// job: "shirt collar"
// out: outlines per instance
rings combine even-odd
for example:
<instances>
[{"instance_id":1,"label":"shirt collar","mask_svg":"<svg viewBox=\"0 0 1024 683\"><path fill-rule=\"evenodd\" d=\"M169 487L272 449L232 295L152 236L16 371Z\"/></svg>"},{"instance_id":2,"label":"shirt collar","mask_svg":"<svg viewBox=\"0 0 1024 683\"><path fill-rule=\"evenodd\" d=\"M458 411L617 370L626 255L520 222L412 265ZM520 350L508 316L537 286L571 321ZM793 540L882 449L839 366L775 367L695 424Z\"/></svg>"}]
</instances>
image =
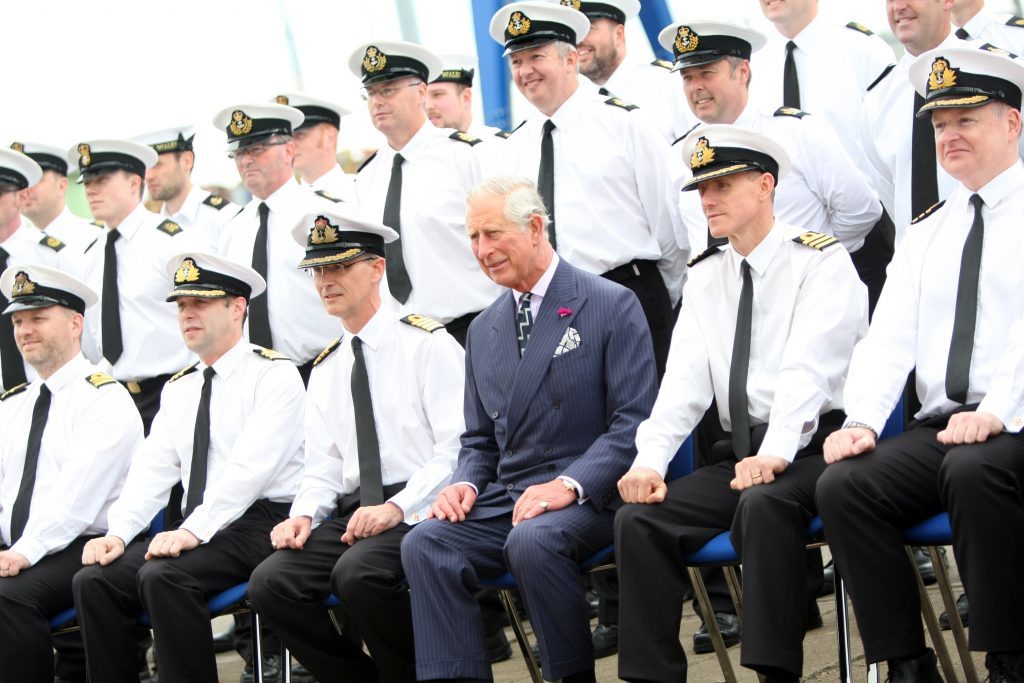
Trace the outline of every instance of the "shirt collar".
<instances>
[{"instance_id":1,"label":"shirt collar","mask_svg":"<svg viewBox=\"0 0 1024 683\"><path fill-rule=\"evenodd\" d=\"M554 123L557 129L568 129L584 106L587 99L596 96L596 84L592 90L579 83L574 93L561 104L551 117L544 117L543 113L537 110L538 116L551 119Z\"/></svg>"},{"instance_id":2,"label":"shirt collar","mask_svg":"<svg viewBox=\"0 0 1024 683\"><path fill-rule=\"evenodd\" d=\"M303 178L299 185L316 189L321 189L324 184L335 178L343 177L344 173L339 165L336 164L325 173L313 181L307 181Z\"/></svg>"},{"instance_id":3,"label":"shirt collar","mask_svg":"<svg viewBox=\"0 0 1024 683\"><path fill-rule=\"evenodd\" d=\"M293 198L303 190L293 176L290 176L285 183L264 200L254 197L252 201L254 206L258 207L259 203L263 202L267 204L271 212L281 213L286 212L293 206Z\"/></svg>"},{"instance_id":4,"label":"shirt collar","mask_svg":"<svg viewBox=\"0 0 1024 683\"><path fill-rule=\"evenodd\" d=\"M123 239L131 239L139 229L142 224L144 218L150 213L146 207L140 202L116 228Z\"/></svg>"},{"instance_id":5,"label":"shirt collar","mask_svg":"<svg viewBox=\"0 0 1024 683\"><path fill-rule=\"evenodd\" d=\"M553 252L552 260L548 267L536 283L530 290L533 296L543 298L546 294L558 265L559 261L559 257L557 253ZM517 304L521 300L522 296L525 292L518 290L513 290L515 293L515 297Z\"/></svg>"},{"instance_id":6,"label":"shirt collar","mask_svg":"<svg viewBox=\"0 0 1024 683\"><path fill-rule=\"evenodd\" d=\"M824 25L819 14L812 19L794 38L790 39L780 33L776 33L782 41L783 47L791 39L799 49L807 50L809 45L813 44L821 34L821 30Z\"/></svg>"},{"instance_id":7,"label":"shirt collar","mask_svg":"<svg viewBox=\"0 0 1024 683\"><path fill-rule=\"evenodd\" d=\"M224 378L229 377L241 364L246 355L253 353L253 345L248 342L243 335L235 345L214 362L212 366L216 374ZM204 370L206 366L201 360L197 369Z\"/></svg>"},{"instance_id":8,"label":"shirt collar","mask_svg":"<svg viewBox=\"0 0 1024 683\"><path fill-rule=\"evenodd\" d=\"M769 232L755 248L746 256L741 255L730 247L728 251L732 259L731 263L736 276L740 275L741 261L746 260L752 271L763 277L778 250L782 243L784 228L782 224L776 220Z\"/></svg>"},{"instance_id":9,"label":"shirt collar","mask_svg":"<svg viewBox=\"0 0 1024 683\"><path fill-rule=\"evenodd\" d=\"M389 333L394 316L393 313L384 308L377 310L374 314L358 333L353 333L345 328L349 343L351 343L351 338L357 336L362 340L364 344L375 350L377 349Z\"/></svg>"},{"instance_id":10,"label":"shirt collar","mask_svg":"<svg viewBox=\"0 0 1024 683\"><path fill-rule=\"evenodd\" d=\"M1006 198L1019 194L1020 187L1024 186L1024 165L1018 158L1012 166L1005 170L979 189L977 193L981 196L986 207L993 208ZM968 206L970 206L969 198L973 193L964 188Z\"/></svg>"},{"instance_id":11,"label":"shirt collar","mask_svg":"<svg viewBox=\"0 0 1024 683\"><path fill-rule=\"evenodd\" d=\"M982 33L992 19L992 18L983 6L970 20L968 20L962 28L968 33L970 38L974 40L979 40ZM955 33L956 28L954 24L953 28Z\"/></svg>"},{"instance_id":12,"label":"shirt collar","mask_svg":"<svg viewBox=\"0 0 1024 683\"><path fill-rule=\"evenodd\" d=\"M46 380L40 383L46 385L53 395L57 393L76 379L83 380L93 373L88 372L89 364L80 352L55 372Z\"/></svg>"},{"instance_id":13,"label":"shirt collar","mask_svg":"<svg viewBox=\"0 0 1024 683\"><path fill-rule=\"evenodd\" d=\"M439 133L443 134L446 129L442 129L438 128L431 123L429 119L425 119L421 127L405 145L401 150L395 150L388 145L385 148L391 152L391 159L397 154L401 154L404 159L408 161L414 161L418 155L422 153L431 139Z\"/></svg>"},{"instance_id":14,"label":"shirt collar","mask_svg":"<svg viewBox=\"0 0 1024 683\"><path fill-rule=\"evenodd\" d=\"M195 222L198 215L200 205L206 194L202 189L195 185L193 185L188 192L180 210L173 215L168 213L166 201L161 208L161 215L167 217L183 217L187 223L191 224Z\"/></svg>"}]
</instances>

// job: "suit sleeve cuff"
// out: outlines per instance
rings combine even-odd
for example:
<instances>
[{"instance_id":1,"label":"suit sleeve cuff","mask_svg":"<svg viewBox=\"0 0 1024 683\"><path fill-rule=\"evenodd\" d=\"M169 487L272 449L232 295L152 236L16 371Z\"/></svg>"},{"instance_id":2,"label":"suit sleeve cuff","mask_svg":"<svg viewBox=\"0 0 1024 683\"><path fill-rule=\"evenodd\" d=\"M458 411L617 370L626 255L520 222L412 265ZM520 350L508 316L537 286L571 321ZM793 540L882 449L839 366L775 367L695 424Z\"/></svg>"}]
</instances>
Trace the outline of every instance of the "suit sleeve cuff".
<instances>
[{"instance_id":1,"label":"suit sleeve cuff","mask_svg":"<svg viewBox=\"0 0 1024 683\"><path fill-rule=\"evenodd\" d=\"M563 475L558 477L561 481L569 483L576 490L577 496L577 504L581 505L586 502L587 498L583 488L576 480L568 476Z\"/></svg>"},{"instance_id":2,"label":"suit sleeve cuff","mask_svg":"<svg viewBox=\"0 0 1024 683\"><path fill-rule=\"evenodd\" d=\"M660 473L663 479L667 471L670 460L666 460L664 456L655 452L640 452L634 460L630 469L643 468L647 468Z\"/></svg>"}]
</instances>

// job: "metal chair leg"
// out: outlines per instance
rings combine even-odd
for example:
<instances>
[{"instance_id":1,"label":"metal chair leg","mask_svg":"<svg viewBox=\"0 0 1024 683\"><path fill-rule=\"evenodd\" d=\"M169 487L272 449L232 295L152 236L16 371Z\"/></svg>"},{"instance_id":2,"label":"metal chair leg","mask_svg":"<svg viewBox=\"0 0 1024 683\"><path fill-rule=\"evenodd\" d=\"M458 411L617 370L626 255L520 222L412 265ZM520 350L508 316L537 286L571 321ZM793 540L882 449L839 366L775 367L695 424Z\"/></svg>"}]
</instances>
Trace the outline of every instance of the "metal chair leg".
<instances>
[{"instance_id":1,"label":"metal chair leg","mask_svg":"<svg viewBox=\"0 0 1024 683\"><path fill-rule=\"evenodd\" d=\"M500 589L499 595L514 633L515 637L527 666L531 679L535 683L544 683L539 666L533 654L525 629L514 604L510 589Z\"/></svg>"},{"instance_id":2,"label":"metal chair leg","mask_svg":"<svg viewBox=\"0 0 1024 683\"><path fill-rule=\"evenodd\" d=\"M282 641L281 648L281 659L282 683L292 683L291 668L291 661L290 652Z\"/></svg>"},{"instance_id":3,"label":"metal chair leg","mask_svg":"<svg viewBox=\"0 0 1024 683\"><path fill-rule=\"evenodd\" d=\"M978 683L979 679L968 647L966 634L958 612L955 598L947 569L937 546L930 546L929 551L935 571L937 581L945 608L949 617L951 630L965 676L968 683Z\"/></svg>"},{"instance_id":4,"label":"metal chair leg","mask_svg":"<svg viewBox=\"0 0 1024 683\"><path fill-rule=\"evenodd\" d=\"M849 627L850 619L848 597L845 585L837 568L833 561L834 587L834 593L836 609L836 626L839 668L839 676L841 683L853 683L853 672L851 642Z\"/></svg>"},{"instance_id":5,"label":"metal chair leg","mask_svg":"<svg viewBox=\"0 0 1024 683\"><path fill-rule=\"evenodd\" d=\"M926 589L919 573L915 568L914 573L920 596L922 614L946 681L956 681L957 677L947 648L941 632L935 612ZM913 567L915 562L911 548L907 546L905 549L909 560Z\"/></svg>"},{"instance_id":6,"label":"metal chair leg","mask_svg":"<svg viewBox=\"0 0 1024 683\"><path fill-rule=\"evenodd\" d=\"M254 681L263 681L262 650L262 641L259 616L256 610L250 610L251 620L252 645L251 653Z\"/></svg>"},{"instance_id":7,"label":"metal chair leg","mask_svg":"<svg viewBox=\"0 0 1024 683\"><path fill-rule=\"evenodd\" d=\"M867 677L868 683L879 683L879 672L878 663L873 663L868 664L867 673Z\"/></svg>"},{"instance_id":8,"label":"metal chair leg","mask_svg":"<svg viewBox=\"0 0 1024 683\"><path fill-rule=\"evenodd\" d=\"M723 566L722 568L730 594L737 616L742 624L743 616L742 588L735 566Z\"/></svg>"},{"instance_id":9,"label":"metal chair leg","mask_svg":"<svg viewBox=\"0 0 1024 683\"><path fill-rule=\"evenodd\" d=\"M715 650L726 683L736 683L737 679L723 639L717 623L712 605L698 567L687 567L688 572L692 587L704 616L704 622L707 628Z\"/></svg>"}]
</instances>

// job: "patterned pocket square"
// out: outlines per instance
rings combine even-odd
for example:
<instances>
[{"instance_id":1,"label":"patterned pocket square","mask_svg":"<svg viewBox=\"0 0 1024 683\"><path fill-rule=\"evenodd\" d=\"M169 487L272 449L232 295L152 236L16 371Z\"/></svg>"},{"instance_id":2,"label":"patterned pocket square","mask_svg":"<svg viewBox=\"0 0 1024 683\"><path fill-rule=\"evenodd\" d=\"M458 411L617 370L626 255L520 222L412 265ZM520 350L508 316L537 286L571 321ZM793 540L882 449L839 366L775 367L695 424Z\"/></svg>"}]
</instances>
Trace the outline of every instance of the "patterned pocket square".
<instances>
[{"instance_id":1,"label":"patterned pocket square","mask_svg":"<svg viewBox=\"0 0 1024 683\"><path fill-rule=\"evenodd\" d=\"M582 344L581 338L577 330L570 326L565 332L556 349L554 355L556 357L576 349Z\"/></svg>"}]
</instances>

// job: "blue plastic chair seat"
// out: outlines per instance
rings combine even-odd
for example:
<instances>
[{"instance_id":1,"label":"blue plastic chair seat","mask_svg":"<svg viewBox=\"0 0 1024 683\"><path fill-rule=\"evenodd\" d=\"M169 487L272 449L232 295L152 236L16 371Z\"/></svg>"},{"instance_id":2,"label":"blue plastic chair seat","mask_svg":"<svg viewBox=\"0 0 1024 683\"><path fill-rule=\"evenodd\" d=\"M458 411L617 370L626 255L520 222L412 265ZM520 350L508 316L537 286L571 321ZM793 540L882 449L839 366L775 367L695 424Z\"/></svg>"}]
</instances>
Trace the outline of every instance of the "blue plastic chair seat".
<instances>
[{"instance_id":1,"label":"blue plastic chair seat","mask_svg":"<svg viewBox=\"0 0 1024 683\"><path fill-rule=\"evenodd\" d=\"M77 618L76 610L73 608L69 608L59 613L50 619L50 624L51 630L56 630L67 626Z\"/></svg>"},{"instance_id":2,"label":"blue plastic chair seat","mask_svg":"<svg viewBox=\"0 0 1024 683\"><path fill-rule=\"evenodd\" d=\"M323 604L325 607L330 608L335 607L340 605L339 599L335 595L331 594L324 600Z\"/></svg>"},{"instance_id":3,"label":"blue plastic chair seat","mask_svg":"<svg viewBox=\"0 0 1024 683\"><path fill-rule=\"evenodd\" d=\"M713 538L697 551L684 558L685 564L689 566L727 565L739 563L738 553L736 552L729 539L729 531L724 531ZM823 525L819 516L815 516L810 522L808 528L808 535L810 539L815 539L823 535Z\"/></svg>"},{"instance_id":4,"label":"blue plastic chair seat","mask_svg":"<svg viewBox=\"0 0 1024 683\"><path fill-rule=\"evenodd\" d=\"M501 575L496 577L480 579L480 584L487 587L499 589L512 589L517 587L516 581L512 573L507 571ZM609 558L614 553L614 545L609 545L595 553L579 564L581 571L587 571L597 566Z\"/></svg>"},{"instance_id":5,"label":"blue plastic chair seat","mask_svg":"<svg viewBox=\"0 0 1024 683\"><path fill-rule=\"evenodd\" d=\"M906 545L923 546L939 546L952 544L952 530L948 513L943 512L903 530L903 539Z\"/></svg>"},{"instance_id":6,"label":"blue plastic chair seat","mask_svg":"<svg viewBox=\"0 0 1024 683\"><path fill-rule=\"evenodd\" d=\"M232 587L216 595L207 602L207 609L213 617L228 609L245 601L248 587L248 582L246 582ZM144 613L140 615L138 622L140 625L147 626L151 625L148 614Z\"/></svg>"}]
</instances>

